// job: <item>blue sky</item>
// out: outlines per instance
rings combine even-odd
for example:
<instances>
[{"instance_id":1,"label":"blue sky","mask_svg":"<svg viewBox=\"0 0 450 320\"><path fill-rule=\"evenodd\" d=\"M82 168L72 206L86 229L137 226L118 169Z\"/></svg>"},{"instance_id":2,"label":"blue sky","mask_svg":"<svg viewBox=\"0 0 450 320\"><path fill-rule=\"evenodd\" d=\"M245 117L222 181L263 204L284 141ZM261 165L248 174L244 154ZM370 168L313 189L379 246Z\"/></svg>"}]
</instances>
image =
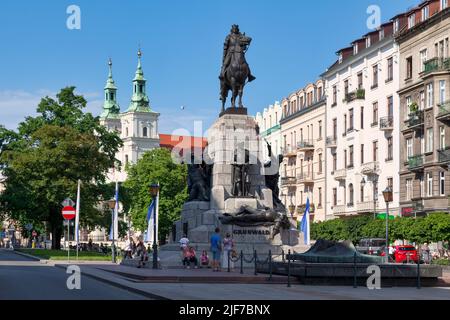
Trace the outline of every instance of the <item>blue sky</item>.
<instances>
[{"instance_id":1,"label":"blue sky","mask_svg":"<svg viewBox=\"0 0 450 320\"><path fill-rule=\"evenodd\" d=\"M101 111L103 91L107 75L107 61L110 56L113 60L113 73L118 88L118 99L122 110L126 109L131 95L131 83L137 64L136 52L140 43L143 53L143 64L149 96L153 109L161 113L160 128L161 133L171 133L174 129L183 128L193 132L193 120L203 120L205 131L220 111L218 75L221 63L223 41L233 23L239 24L242 31L254 39L247 55L247 59L257 80L246 86L244 103L253 114L317 78L335 59L335 51L369 31L366 26L368 5L380 5L382 22L388 20L393 16L420 2L419 0L329 0L315 1L293 0L155 0L147 1L65 0L21 1L3 0L0 5L0 123L12 129L27 115L33 114L41 96L54 94L63 86L74 85L89 101L88 110L98 115ZM81 8L81 30L70 30L66 27L67 7L73 3Z\"/></svg>"}]
</instances>

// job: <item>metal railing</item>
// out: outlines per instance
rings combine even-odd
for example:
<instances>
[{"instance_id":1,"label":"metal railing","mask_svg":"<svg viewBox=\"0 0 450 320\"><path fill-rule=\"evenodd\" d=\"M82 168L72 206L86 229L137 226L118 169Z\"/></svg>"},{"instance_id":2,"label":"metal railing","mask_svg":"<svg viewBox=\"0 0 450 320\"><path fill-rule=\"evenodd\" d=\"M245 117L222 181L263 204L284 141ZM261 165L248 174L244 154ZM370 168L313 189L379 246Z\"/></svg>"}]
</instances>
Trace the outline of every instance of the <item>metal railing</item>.
<instances>
[{"instance_id":1,"label":"metal railing","mask_svg":"<svg viewBox=\"0 0 450 320\"><path fill-rule=\"evenodd\" d=\"M326 146L329 147L333 147L337 146L337 137L333 136L330 136L326 137Z\"/></svg>"},{"instance_id":2,"label":"metal railing","mask_svg":"<svg viewBox=\"0 0 450 320\"><path fill-rule=\"evenodd\" d=\"M414 112L413 112L408 115L407 126L409 128L425 124L424 123L424 114L423 110L419 110Z\"/></svg>"},{"instance_id":3,"label":"metal railing","mask_svg":"<svg viewBox=\"0 0 450 320\"><path fill-rule=\"evenodd\" d=\"M314 144L313 140L303 140L299 142L298 141L297 147L299 150L310 149L314 149Z\"/></svg>"},{"instance_id":4,"label":"metal railing","mask_svg":"<svg viewBox=\"0 0 450 320\"><path fill-rule=\"evenodd\" d=\"M393 116L388 116L380 119L380 129L383 130L392 130L394 126L394 120Z\"/></svg>"},{"instance_id":5,"label":"metal railing","mask_svg":"<svg viewBox=\"0 0 450 320\"><path fill-rule=\"evenodd\" d=\"M365 99L365 89L357 89L356 91L350 92L345 95L345 97L344 101L346 102L350 102L357 99Z\"/></svg>"},{"instance_id":6,"label":"metal railing","mask_svg":"<svg viewBox=\"0 0 450 320\"><path fill-rule=\"evenodd\" d=\"M449 101L445 101L445 102L438 105L439 109L438 117L441 117L450 116L450 99Z\"/></svg>"},{"instance_id":7,"label":"metal railing","mask_svg":"<svg viewBox=\"0 0 450 320\"><path fill-rule=\"evenodd\" d=\"M312 172L303 172L297 175L297 179L298 183L309 183L314 182L314 173Z\"/></svg>"},{"instance_id":8,"label":"metal railing","mask_svg":"<svg viewBox=\"0 0 450 320\"><path fill-rule=\"evenodd\" d=\"M437 57L428 60L424 62L424 69L423 74L425 75L431 73L431 72L442 71L450 70L450 58L437 58Z\"/></svg>"},{"instance_id":9,"label":"metal railing","mask_svg":"<svg viewBox=\"0 0 450 320\"><path fill-rule=\"evenodd\" d=\"M438 162L441 163L445 163L450 162L450 149L441 149L443 150L438 150Z\"/></svg>"},{"instance_id":10,"label":"metal railing","mask_svg":"<svg viewBox=\"0 0 450 320\"><path fill-rule=\"evenodd\" d=\"M410 170L414 170L422 168L424 164L424 156L422 155L415 155L417 156L410 157L408 160L408 169Z\"/></svg>"}]
</instances>

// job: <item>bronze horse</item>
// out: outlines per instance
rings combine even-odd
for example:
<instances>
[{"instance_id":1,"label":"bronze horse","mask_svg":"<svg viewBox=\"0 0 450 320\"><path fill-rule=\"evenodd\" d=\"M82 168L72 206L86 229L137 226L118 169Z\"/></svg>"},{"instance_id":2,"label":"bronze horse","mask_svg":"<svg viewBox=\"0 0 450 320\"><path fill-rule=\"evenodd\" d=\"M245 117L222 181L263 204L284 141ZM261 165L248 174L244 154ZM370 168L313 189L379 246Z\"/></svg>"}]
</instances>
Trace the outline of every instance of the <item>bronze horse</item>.
<instances>
[{"instance_id":1,"label":"bronze horse","mask_svg":"<svg viewBox=\"0 0 450 320\"><path fill-rule=\"evenodd\" d=\"M244 87L250 74L250 68L245 58L245 54L252 39L244 34L239 37L239 44L243 50L237 50L241 52L235 50L231 51L231 61L225 69L224 77L221 81L221 96L220 100L222 101L222 112L224 112L226 100L228 96L228 92L232 90L231 105L232 108L236 108L236 99L239 95L239 108L243 108L242 99Z\"/></svg>"}]
</instances>

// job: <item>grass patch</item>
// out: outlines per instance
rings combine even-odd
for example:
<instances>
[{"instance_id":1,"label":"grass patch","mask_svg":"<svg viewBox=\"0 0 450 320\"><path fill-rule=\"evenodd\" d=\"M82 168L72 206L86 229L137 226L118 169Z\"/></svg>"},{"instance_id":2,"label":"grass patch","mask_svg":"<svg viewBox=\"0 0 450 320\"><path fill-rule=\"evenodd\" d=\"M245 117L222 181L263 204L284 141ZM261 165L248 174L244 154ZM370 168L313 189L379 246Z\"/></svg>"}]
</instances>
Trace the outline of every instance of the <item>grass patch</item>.
<instances>
[{"instance_id":1,"label":"grass patch","mask_svg":"<svg viewBox=\"0 0 450 320\"><path fill-rule=\"evenodd\" d=\"M432 261L432 265L433 264L444 266L450 266L450 259L446 259L442 258L437 260Z\"/></svg>"},{"instance_id":2,"label":"grass patch","mask_svg":"<svg viewBox=\"0 0 450 320\"><path fill-rule=\"evenodd\" d=\"M54 260L67 260L67 251L65 250L36 249L17 249L17 251L31 255L41 259ZM111 261L112 259L111 255L105 255L101 253L95 252L79 252L78 259L88 261ZM70 254L70 259L76 259L76 251L71 249Z\"/></svg>"}]
</instances>

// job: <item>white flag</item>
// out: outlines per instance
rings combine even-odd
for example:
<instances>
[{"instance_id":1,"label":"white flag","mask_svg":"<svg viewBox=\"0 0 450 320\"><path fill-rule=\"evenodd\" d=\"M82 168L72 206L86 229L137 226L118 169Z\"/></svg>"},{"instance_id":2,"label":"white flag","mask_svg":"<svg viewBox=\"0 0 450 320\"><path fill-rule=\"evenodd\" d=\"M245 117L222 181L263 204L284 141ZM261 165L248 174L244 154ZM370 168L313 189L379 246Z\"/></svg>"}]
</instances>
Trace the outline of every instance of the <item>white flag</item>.
<instances>
[{"instance_id":1,"label":"white flag","mask_svg":"<svg viewBox=\"0 0 450 320\"><path fill-rule=\"evenodd\" d=\"M78 180L77 192L76 207L75 226L75 239L78 246L79 240L79 226L80 208L80 192L81 180Z\"/></svg>"}]
</instances>

